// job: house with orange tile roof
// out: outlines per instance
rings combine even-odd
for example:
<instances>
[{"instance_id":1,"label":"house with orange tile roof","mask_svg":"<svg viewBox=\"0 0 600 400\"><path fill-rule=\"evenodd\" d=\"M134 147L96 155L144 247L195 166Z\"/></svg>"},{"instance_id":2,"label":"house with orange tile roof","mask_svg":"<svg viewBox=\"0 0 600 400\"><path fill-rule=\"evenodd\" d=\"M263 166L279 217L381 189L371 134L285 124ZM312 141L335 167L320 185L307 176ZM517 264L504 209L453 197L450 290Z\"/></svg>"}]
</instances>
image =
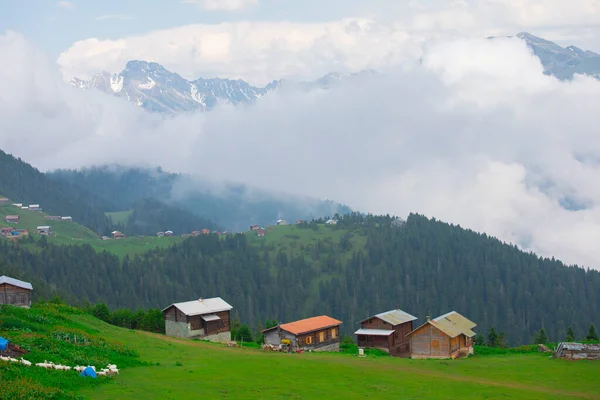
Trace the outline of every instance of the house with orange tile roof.
<instances>
[{"instance_id":1,"label":"house with orange tile roof","mask_svg":"<svg viewBox=\"0 0 600 400\"><path fill-rule=\"evenodd\" d=\"M339 351L340 339L340 328L342 321L323 315L278 325L262 331L264 335L265 344L275 345L279 345L283 343L289 343L292 350L333 351Z\"/></svg>"}]
</instances>

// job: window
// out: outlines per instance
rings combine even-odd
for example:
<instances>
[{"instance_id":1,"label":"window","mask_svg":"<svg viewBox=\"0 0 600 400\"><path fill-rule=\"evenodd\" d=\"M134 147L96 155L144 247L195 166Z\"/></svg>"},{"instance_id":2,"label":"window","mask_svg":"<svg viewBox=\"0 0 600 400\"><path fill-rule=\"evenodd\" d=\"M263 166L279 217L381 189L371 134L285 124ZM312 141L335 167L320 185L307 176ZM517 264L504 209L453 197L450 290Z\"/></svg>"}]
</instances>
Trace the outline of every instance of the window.
<instances>
[{"instance_id":1,"label":"window","mask_svg":"<svg viewBox=\"0 0 600 400\"><path fill-rule=\"evenodd\" d=\"M325 331L321 331L320 333L319 331L319 342L324 342L325 340Z\"/></svg>"},{"instance_id":2,"label":"window","mask_svg":"<svg viewBox=\"0 0 600 400\"><path fill-rule=\"evenodd\" d=\"M305 338L305 342L307 345L312 344L312 336L308 336Z\"/></svg>"},{"instance_id":3,"label":"window","mask_svg":"<svg viewBox=\"0 0 600 400\"><path fill-rule=\"evenodd\" d=\"M439 340L435 339L433 339L432 342L432 347L438 349L439 347Z\"/></svg>"},{"instance_id":4,"label":"window","mask_svg":"<svg viewBox=\"0 0 600 400\"><path fill-rule=\"evenodd\" d=\"M336 328L332 328L331 331L331 338L334 339L336 338Z\"/></svg>"}]
</instances>

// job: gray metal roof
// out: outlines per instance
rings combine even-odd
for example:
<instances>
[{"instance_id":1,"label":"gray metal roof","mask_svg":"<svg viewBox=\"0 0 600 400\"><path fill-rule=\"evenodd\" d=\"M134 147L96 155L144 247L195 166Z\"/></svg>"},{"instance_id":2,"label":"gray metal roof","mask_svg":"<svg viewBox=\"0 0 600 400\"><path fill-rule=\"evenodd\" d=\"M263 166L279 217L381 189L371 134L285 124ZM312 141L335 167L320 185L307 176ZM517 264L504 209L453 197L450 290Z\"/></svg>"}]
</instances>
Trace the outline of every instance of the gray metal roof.
<instances>
[{"instance_id":1,"label":"gray metal roof","mask_svg":"<svg viewBox=\"0 0 600 400\"><path fill-rule=\"evenodd\" d=\"M394 333L394 331L392 330L372 329L360 329L355 332L355 335L359 335L380 336L388 336Z\"/></svg>"},{"instance_id":2,"label":"gray metal roof","mask_svg":"<svg viewBox=\"0 0 600 400\"><path fill-rule=\"evenodd\" d=\"M0 276L0 284L8 284L30 290L33 290L31 283L22 281L17 279L5 276Z\"/></svg>"},{"instance_id":3,"label":"gray metal roof","mask_svg":"<svg viewBox=\"0 0 600 400\"><path fill-rule=\"evenodd\" d=\"M214 298L200 299L186 302L174 303L162 310L163 312L172 306L174 306L186 315L190 316L206 314L212 314L218 312L231 310L233 307L219 297Z\"/></svg>"},{"instance_id":4,"label":"gray metal roof","mask_svg":"<svg viewBox=\"0 0 600 400\"><path fill-rule=\"evenodd\" d=\"M377 314L375 316L364 319L362 322L375 317L380 319L392 325L397 325L412 321L419 319L418 318L405 312L405 311L398 309L394 309L383 313Z\"/></svg>"}]
</instances>

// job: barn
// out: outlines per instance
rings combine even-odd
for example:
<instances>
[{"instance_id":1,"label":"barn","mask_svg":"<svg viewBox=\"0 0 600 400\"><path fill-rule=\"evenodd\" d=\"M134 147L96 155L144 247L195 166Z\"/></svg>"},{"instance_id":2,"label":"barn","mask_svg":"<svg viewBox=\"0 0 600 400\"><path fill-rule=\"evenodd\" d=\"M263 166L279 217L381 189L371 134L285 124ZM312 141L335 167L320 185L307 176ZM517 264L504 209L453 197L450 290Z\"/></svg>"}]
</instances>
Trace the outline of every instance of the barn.
<instances>
[{"instance_id":1,"label":"barn","mask_svg":"<svg viewBox=\"0 0 600 400\"><path fill-rule=\"evenodd\" d=\"M262 331L264 335L265 344L270 345L278 345L282 343L282 340L288 340L293 350L300 349L318 351L339 351L340 339L340 326L343 322L324 315L322 315L275 326Z\"/></svg>"},{"instance_id":2,"label":"barn","mask_svg":"<svg viewBox=\"0 0 600 400\"><path fill-rule=\"evenodd\" d=\"M15 306L27 308L31 307L31 295L33 289L31 283L12 278L5 276L0 276L0 304L9 304Z\"/></svg>"},{"instance_id":3,"label":"barn","mask_svg":"<svg viewBox=\"0 0 600 400\"><path fill-rule=\"evenodd\" d=\"M165 332L167 336L186 338L198 338L218 342L227 342L231 341L230 325L230 312L233 307L219 297L213 298L201 299L179 303L174 303L162 310L165 321Z\"/></svg>"},{"instance_id":4,"label":"barn","mask_svg":"<svg viewBox=\"0 0 600 400\"><path fill-rule=\"evenodd\" d=\"M473 353L473 338L476 334L471 330L478 325L456 312L452 311L434 319L427 317L427 321L422 325L409 333L411 358L454 358L466 356Z\"/></svg>"},{"instance_id":5,"label":"barn","mask_svg":"<svg viewBox=\"0 0 600 400\"><path fill-rule=\"evenodd\" d=\"M410 357L410 341L407 335L413 330L413 322L418 318L399 309L395 309L389 311L374 315L360 322L361 328L355 332L357 339L358 346L364 348L375 348L383 350L393 356L402 357Z\"/></svg>"}]
</instances>

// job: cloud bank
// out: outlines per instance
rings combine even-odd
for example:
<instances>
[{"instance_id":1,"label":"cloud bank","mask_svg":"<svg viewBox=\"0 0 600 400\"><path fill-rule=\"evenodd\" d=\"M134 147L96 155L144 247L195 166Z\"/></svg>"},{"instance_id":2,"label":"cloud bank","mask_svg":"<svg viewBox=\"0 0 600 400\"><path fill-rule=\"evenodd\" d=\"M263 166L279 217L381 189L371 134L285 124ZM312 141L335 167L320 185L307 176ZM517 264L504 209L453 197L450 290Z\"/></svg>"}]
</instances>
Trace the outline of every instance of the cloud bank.
<instances>
[{"instance_id":1,"label":"cloud bank","mask_svg":"<svg viewBox=\"0 0 600 400\"><path fill-rule=\"evenodd\" d=\"M542 2L538 0L431 0L425 1L367 0L324 1L306 0L302 2L307 9L326 9L330 13L341 17L326 21L317 21L312 18L300 21L279 20L233 21L216 24L196 24L171 28L115 39L90 38L78 41L60 55L58 61L62 68L64 79L69 80L73 77L88 78L102 71L120 72L129 60L155 61L189 79L208 77L240 78L257 85L281 78L311 80L333 71L354 72L363 69L387 70L396 67L399 63L419 57L423 42L434 38L460 36L484 37L492 35L513 35L520 31L529 31L547 39L591 49L600 49L600 2L596 0L550 0ZM268 7L292 7L284 2L258 4L258 0L188 0L206 8L236 10L255 4L259 16L268 18Z\"/></svg>"},{"instance_id":2,"label":"cloud bank","mask_svg":"<svg viewBox=\"0 0 600 400\"><path fill-rule=\"evenodd\" d=\"M304 94L291 90L264 97L256 106L235 108L223 106L210 113L184 116L164 120L102 93L77 91L61 82L59 69L19 34L9 33L0 37L0 53L7 62L0 75L5 88L0 93L0 147L44 169L106 163L161 165L167 170L197 174L216 180L236 181L263 188L337 200L365 212L405 215L414 211L499 237L539 253L600 270L600 185L600 140L596 129L600 124L600 82L580 76L568 84L542 74L542 66L520 39L493 40L458 38L426 42L421 63L408 62L389 73L363 80L354 80L334 90Z\"/></svg>"}]
</instances>

